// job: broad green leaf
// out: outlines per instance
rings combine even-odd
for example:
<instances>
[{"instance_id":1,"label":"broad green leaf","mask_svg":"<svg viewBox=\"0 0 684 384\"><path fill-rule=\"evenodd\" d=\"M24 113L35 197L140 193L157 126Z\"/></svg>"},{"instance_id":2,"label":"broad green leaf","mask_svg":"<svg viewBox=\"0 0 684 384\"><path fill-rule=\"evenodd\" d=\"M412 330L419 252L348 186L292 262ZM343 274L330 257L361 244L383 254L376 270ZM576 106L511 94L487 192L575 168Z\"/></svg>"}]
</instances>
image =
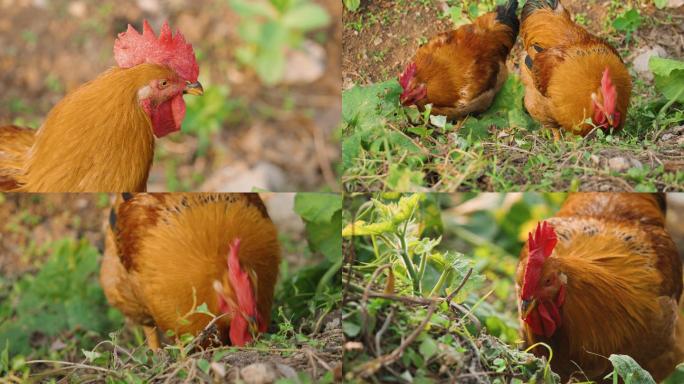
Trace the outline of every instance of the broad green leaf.
<instances>
[{"instance_id":1,"label":"broad green leaf","mask_svg":"<svg viewBox=\"0 0 684 384\"><path fill-rule=\"evenodd\" d=\"M349 11L354 12L359 8L360 4L360 0L343 0L343 2L345 6Z\"/></svg>"},{"instance_id":2,"label":"broad green leaf","mask_svg":"<svg viewBox=\"0 0 684 384\"><path fill-rule=\"evenodd\" d=\"M609 359L618 375L624 380L633 384L655 384L654 380L648 371L644 370L631 356L612 354Z\"/></svg>"},{"instance_id":3,"label":"broad green leaf","mask_svg":"<svg viewBox=\"0 0 684 384\"><path fill-rule=\"evenodd\" d=\"M317 193L298 193L295 197L294 209L296 213L300 215L304 220L317 223L330 222L334 214L342 209L342 198L339 194Z\"/></svg>"},{"instance_id":4,"label":"broad green leaf","mask_svg":"<svg viewBox=\"0 0 684 384\"><path fill-rule=\"evenodd\" d=\"M421 343L419 347L419 353L423 356L425 360L429 360L431 357L435 356L438 352L438 345L436 341L432 338L430 336L426 336Z\"/></svg>"},{"instance_id":5,"label":"broad green leaf","mask_svg":"<svg viewBox=\"0 0 684 384\"><path fill-rule=\"evenodd\" d=\"M330 22L330 17L324 8L316 4L310 3L304 3L287 12L282 19L283 24L288 28L297 29L305 32L310 30L327 26Z\"/></svg>"},{"instance_id":6,"label":"broad green leaf","mask_svg":"<svg viewBox=\"0 0 684 384\"><path fill-rule=\"evenodd\" d=\"M651 71L655 76L656 87L663 93L668 100L674 100L684 104L684 61L682 61L657 57L652 57L649 62L649 67Z\"/></svg>"}]
</instances>

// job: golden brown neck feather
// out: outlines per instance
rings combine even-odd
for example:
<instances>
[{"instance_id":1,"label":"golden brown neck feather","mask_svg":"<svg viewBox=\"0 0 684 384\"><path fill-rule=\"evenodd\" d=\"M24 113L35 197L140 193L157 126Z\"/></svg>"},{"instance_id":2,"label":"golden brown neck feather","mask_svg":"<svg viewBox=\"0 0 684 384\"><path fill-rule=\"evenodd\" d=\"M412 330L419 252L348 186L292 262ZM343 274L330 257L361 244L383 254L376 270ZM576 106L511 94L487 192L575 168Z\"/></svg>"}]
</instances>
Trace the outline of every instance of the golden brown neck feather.
<instances>
[{"instance_id":1,"label":"golden brown neck feather","mask_svg":"<svg viewBox=\"0 0 684 384\"><path fill-rule=\"evenodd\" d=\"M659 287L662 279L657 271L655 263L657 258L645 233L628 224L592 219L555 218L550 220L558 232L559 242L552 256L559 268L567 277L566 301L562 307L562 326L553 338L568 347L560 354L567 354L567 358L575 360L586 369L600 369L606 361L602 358L584 352L593 352L607 357L612 353L634 354L634 340L642 340L652 334L654 327L651 320L661 318L661 307L659 301Z\"/></svg>"},{"instance_id":2,"label":"golden brown neck feather","mask_svg":"<svg viewBox=\"0 0 684 384\"><path fill-rule=\"evenodd\" d=\"M151 80L168 76L168 68L150 64L144 64L129 69L113 68L68 95L51 110L45 122L36 135L35 143L29 152L24 174L20 181L23 185L22 190L40 192L76 191L91 192L95 191L126 192L144 190L153 157L154 141L150 121L140 106L137 97L137 91Z\"/></svg>"}]
</instances>

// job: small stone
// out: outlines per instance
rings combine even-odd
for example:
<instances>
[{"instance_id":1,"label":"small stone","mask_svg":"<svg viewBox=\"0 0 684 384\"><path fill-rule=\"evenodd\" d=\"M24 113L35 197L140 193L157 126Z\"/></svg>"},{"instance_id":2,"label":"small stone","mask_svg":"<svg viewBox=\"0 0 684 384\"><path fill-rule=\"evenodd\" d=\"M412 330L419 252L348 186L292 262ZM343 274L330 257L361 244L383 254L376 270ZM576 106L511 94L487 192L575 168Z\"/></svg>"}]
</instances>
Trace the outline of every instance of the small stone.
<instances>
[{"instance_id":1,"label":"small stone","mask_svg":"<svg viewBox=\"0 0 684 384\"><path fill-rule=\"evenodd\" d=\"M326 52L324 48L320 45L311 41L306 41L303 45L302 49L293 50L289 51L286 58L287 64L285 73L282 82L286 84L293 84L298 83L300 84L313 82L321 78L325 71Z\"/></svg>"},{"instance_id":2,"label":"small stone","mask_svg":"<svg viewBox=\"0 0 684 384\"><path fill-rule=\"evenodd\" d=\"M275 369L273 365L269 363L255 363L244 367L240 370L240 374L244 383L249 384L270 384L275 382L277 378L277 374Z\"/></svg>"},{"instance_id":3,"label":"small stone","mask_svg":"<svg viewBox=\"0 0 684 384\"><path fill-rule=\"evenodd\" d=\"M670 133L665 133L667 134L663 134L661 138L661 141L668 141L674 138L674 134Z\"/></svg>"},{"instance_id":4,"label":"small stone","mask_svg":"<svg viewBox=\"0 0 684 384\"><path fill-rule=\"evenodd\" d=\"M68 9L69 14L73 16L74 17L81 18L85 16L86 12L86 6L84 2L80 1L76 1L69 4Z\"/></svg>"},{"instance_id":5,"label":"small stone","mask_svg":"<svg viewBox=\"0 0 684 384\"><path fill-rule=\"evenodd\" d=\"M380 37L376 37L378 38L374 39L373 44L376 46L380 45L381 43L382 45L383 39Z\"/></svg>"},{"instance_id":6,"label":"small stone","mask_svg":"<svg viewBox=\"0 0 684 384\"><path fill-rule=\"evenodd\" d=\"M600 160L599 156L595 155L591 155L590 157L590 161L595 165L599 165L600 161Z\"/></svg>"},{"instance_id":7,"label":"small stone","mask_svg":"<svg viewBox=\"0 0 684 384\"><path fill-rule=\"evenodd\" d=\"M210 366L215 375L221 378L224 378L226 374L226 370L224 365L217 362L211 362Z\"/></svg>"},{"instance_id":8,"label":"small stone","mask_svg":"<svg viewBox=\"0 0 684 384\"><path fill-rule=\"evenodd\" d=\"M630 161L627 159L623 157L614 157L610 159L609 159L608 163L609 167L612 171L618 172L622 172L626 171L631 168L630 167Z\"/></svg>"},{"instance_id":9,"label":"small stone","mask_svg":"<svg viewBox=\"0 0 684 384\"><path fill-rule=\"evenodd\" d=\"M667 6L669 8L678 8L684 6L684 0L669 0Z\"/></svg>"},{"instance_id":10,"label":"small stone","mask_svg":"<svg viewBox=\"0 0 684 384\"><path fill-rule=\"evenodd\" d=\"M637 159L631 159L631 167L634 168L643 168L643 164Z\"/></svg>"},{"instance_id":11,"label":"small stone","mask_svg":"<svg viewBox=\"0 0 684 384\"><path fill-rule=\"evenodd\" d=\"M292 379L297 377L297 373L296 370L289 366L284 364L276 363L276 366L278 371L283 377Z\"/></svg>"},{"instance_id":12,"label":"small stone","mask_svg":"<svg viewBox=\"0 0 684 384\"><path fill-rule=\"evenodd\" d=\"M649 49L646 49L640 54L634 58L633 62L633 66L635 70L640 76L649 81L653 79L653 75L649 67L649 62L652 57L664 57L667 55L665 50L660 46L657 45Z\"/></svg>"},{"instance_id":13,"label":"small stone","mask_svg":"<svg viewBox=\"0 0 684 384\"><path fill-rule=\"evenodd\" d=\"M160 4L158 0L138 0L137 3L139 8L144 11L147 12L155 14L159 12L160 10Z\"/></svg>"}]
</instances>

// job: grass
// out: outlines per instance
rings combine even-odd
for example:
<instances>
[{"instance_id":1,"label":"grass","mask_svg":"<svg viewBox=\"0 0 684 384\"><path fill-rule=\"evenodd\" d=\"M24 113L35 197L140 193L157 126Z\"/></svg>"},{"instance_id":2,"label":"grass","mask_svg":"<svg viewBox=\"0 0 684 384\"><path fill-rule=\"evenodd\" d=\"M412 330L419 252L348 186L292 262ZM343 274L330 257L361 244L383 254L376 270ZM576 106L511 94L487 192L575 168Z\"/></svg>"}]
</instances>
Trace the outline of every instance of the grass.
<instances>
[{"instance_id":1,"label":"grass","mask_svg":"<svg viewBox=\"0 0 684 384\"><path fill-rule=\"evenodd\" d=\"M306 261L303 267L294 267L289 260L282 260L281 273L276 289L274 308L268 333L262 334L253 344L243 347L199 347L217 332L211 323L198 336L166 334L171 343L156 353L148 349L141 327L124 324L124 317L119 311L109 306L99 285L100 251L87 240L65 237L49 244L40 244L41 251L30 271L18 276L0 278L0 383L15 383L28 381L55 382L64 379L70 382L84 382L131 383L230 380L249 374L240 369L257 362L274 364L281 377L277 383L332 383L342 355L342 338L338 317L341 298L341 282L338 272L341 265L341 197L333 194L305 194L295 195L295 210L305 223L306 237L300 238L287 233L280 236L284 253L297 255ZM33 214L23 210L16 210L3 230L23 231L28 237L35 226L53 218ZM192 312L216 317L206 311L206 306L199 302ZM30 244L25 251L36 253Z\"/></svg>"},{"instance_id":2,"label":"grass","mask_svg":"<svg viewBox=\"0 0 684 384\"><path fill-rule=\"evenodd\" d=\"M346 199L343 215L346 258L350 261L343 272L345 288L343 311L343 330L348 339L345 356L345 379L351 383L369 382L428 383L447 382L470 383L559 383L561 378L551 371L548 359L534 356L522 349L514 283L518 254L529 231L541 220L555 214L565 198L566 193L534 194L424 194L377 193L353 195ZM610 355L614 370L611 375L632 383L654 383L628 355ZM665 384L679 382L684 371L683 366Z\"/></svg>"},{"instance_id":3,"label":"grass","mask_svg":"<svg viewBox=\"0 0 684 384\"><path fill-rule=\"evenodd\" d=\"M401 107L397 99L402 90L395 79L365 86L358 85L343 92L343 161L345 172L342 179L346 191L426 190L441 191L611 190L630 191L678 191L684 183L682 144L677 142L678 128L684 121L684 104L669 101L672 97L639 78L630 68L634 82L632 101L624 131L612 135L597 131L585 138L567 134L557 142L529 116L523 106L524 90L517 74L513 73L488 111L478 116L472 116L453 124L413 109ZM624 55L635 49L633 36L642 25L652 25L665 22L639 12L639 8L628 8L616 4L610 7L616 18L615 23L606 26L602 35L618 47ZM452 1L450 10L460 6L457 17L452 14L451 20L472 17L493 7L494 2L468 2ZM362 8L357 14L347 16L346 28L357 28L356 20L374 19L373 13ZM383 56L390 45L384 45ZM585 14L579 18L588 22ZM380 16L390 11L381 10Z\"/></svg>"}]
</instances>

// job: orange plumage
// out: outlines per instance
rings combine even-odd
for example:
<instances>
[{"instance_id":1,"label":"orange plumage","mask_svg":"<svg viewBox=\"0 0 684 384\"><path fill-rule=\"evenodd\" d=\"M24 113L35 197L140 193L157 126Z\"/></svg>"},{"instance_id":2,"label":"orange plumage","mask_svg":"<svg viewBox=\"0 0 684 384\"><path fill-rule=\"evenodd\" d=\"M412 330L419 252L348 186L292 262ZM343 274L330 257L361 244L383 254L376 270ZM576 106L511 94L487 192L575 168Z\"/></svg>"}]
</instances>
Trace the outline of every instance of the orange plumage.
<instances>
[{"instance_id":1,"label":"orange plumage","mask_svg":"<svg viewBox=\"0 0 684 384\"><path fill-rule=\"evenodd\" d=\"M138 194L119 197L112 210L100 278L105 293L110 303L121 310L130 320L145 327L149 345L155 349L160 347L154 327L165 332L171 329L177 335L188 333L196 335L204 329L211 320L210 316L202 314L188 314L205 302L212 313L226 316L217 322L221 341L241 345L250 341L253 333L266 331L269 322L274 291L280 263L280 250L276 231L259 196L254 194L198 194ZM251 308L245 308L244 297L253 301ZM230 256L234 251L237 256L235 264L231 264ZM239 336L233 327L243 327Z\"/></svg>"},{"instance_id":2,"label":"orange plumage","mask_svg":"<svg viewBox=\"0 0 684 384\"><path fill-rule=\"evenodd\" d=\"M658 380L666 378L684 358L684 321L678 313L682 290L682 265L674 244L664 227L664 197L642 194L579 193L570 195L559 212L530 236L530 240L522 250L516 278L524 337L528 345L543 341L553 349L552 369L566 380L572 376L599 380L611 370L607 357L612 354L625 354L632 357ZM533 352L546 355L546 349L538 347ZM543 251L544 245L552 248Z\"/></svg>"},{"instance_id":3,"label":"orange plumage","mask_svg":"<svg viewBox=\"0 0 684 384\"><path fill-rule=\"evenodd\" d=\"M525 90L525 105L529 113L543 124L551 128L560 128L584 136L594 128L584 120L591 120L594 125L606 130L620 130L624 125L632 89L631 78L625 65L615 49L573 22L569 14L558 0L531 0L526 2L522 15L521 36L525 50L520 67Z\"/></svg>"},{"instance_id":4,"label":"orange plumage","mask_svg":"<svg viewBox=\"0 0 684 384\"><path fill-rule=\"evenodd\" d=\"M428 43L420 47L415 56L399 80L404 90L401 99L403 105L416 105L423 111L426 105L432 104L432 113L436 115L444 115L452 119L457 119L472 113L482 112L490 106L496 94L502 87L507 77L506 59L517 37L519 23L516 14L518 0L512 0L505 6L498 7L497 11L488 13L479 17L471 24L462 26L455 30L439 34L431 38Z\"/></svg>"},{"instance_id":5,"label":"orange plumage","mask_svg":"<svg viewBox=\"0 0 684 384\"><path fill-rule=\"evenodd\" d=\"M126 32L119 35L115 49L118 65L70 93L51 110L42 126L36 131L12 126L0 127L0 190L13 190L27 192L120 192L144 191L153 158L154 135L159 137L179 129L185 110L182 93L202 94L201 86L196 80L198 71L192 49L178 33L172 37L169 27L165 23L158 41L146 21L142 36L131 28ZM178 56L184 60L179 67ZM135 44L143 44L143 50Z\"/></svg>"}]
</instances>

